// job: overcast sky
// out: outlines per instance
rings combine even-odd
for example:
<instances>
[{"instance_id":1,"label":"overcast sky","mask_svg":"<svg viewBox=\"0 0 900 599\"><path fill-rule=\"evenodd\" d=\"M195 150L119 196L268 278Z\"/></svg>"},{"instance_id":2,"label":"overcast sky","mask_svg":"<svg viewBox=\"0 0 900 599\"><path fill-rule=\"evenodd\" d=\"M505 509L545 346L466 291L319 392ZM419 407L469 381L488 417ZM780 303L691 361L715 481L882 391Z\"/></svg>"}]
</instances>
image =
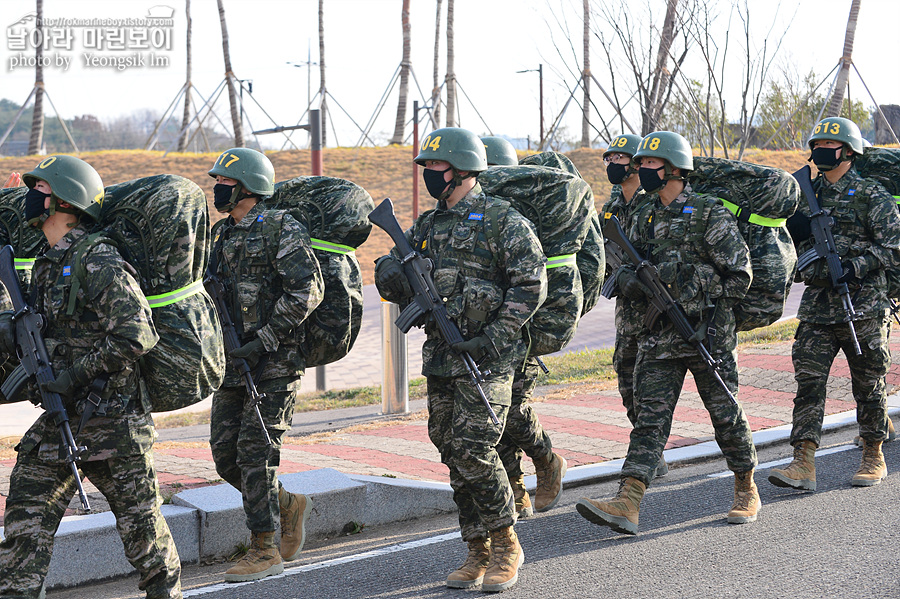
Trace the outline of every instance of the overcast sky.
<instances>
[{"instance_id":1,"label":"overcast sky","mask_svg":"<svg viewBox=\"0 0 900 599\"><path fill-rule=\"evenodd\" d=\"M65 19L51 28L44 79L52 101L65 118L89 113L105 120L143 108L163 112L175 98L185 80L185 14L182 0L43 0L45 19ZM538 73L515 73L544 64L545 127L561 112L575 79L570 70L578 68L555 20L564 18L573 32L574 51L581 60L581 2L576 0L455 0L456 74L461 88L461 125L480 133L490 132L520 138L538 138ZM296 124L307 105L308 69L286 63L301 63L318 60L318 0L225 0L233 69L239 78L253 80L253 95L272 121L245 95L252 129ZM329 132L328 145L354 146L373 116L402 58L400 20L401 0L325 0L326 78L337 136ZM813 69L823 78L840 59L851 0L751 0L752 27L761 41L778 14L773 32L786 31L780 56L802 73ZM900 5L897 0L863 0L852 59L879 103L900 103L897 33ZM22 104L33 86L34 72L25 61L33 57L32 47L16 35L19 20L34 10L34 0L3 0L0 97ZM194 85L207 98L223 79L224 70L216 0L192 0ZM424 95L432 88L435 3L429 0L412 0L412 67ZM392 134L397 101L396 86L373 126L373 137L382 142ZM91 19L142 19L149 15L164 16L174 11L174 25L155 27L133 21L112 24L112 35ZM580 137L580 92L563 119L572 137ZM592 72L603 84L608 85L608 68L598 43L593 43ZM629 4L637 11L654 11L659 22L665 8L665 0L636 0ZM872 103L855 73L851 75L851 94L869 107ZM595 100L608 120L613 112L595 88ZM223 94L216 111L227 120L227 99ZM260 138L269 148L282 146L275 135ZM130 60L141 64L120 70L109 63ZM311 72L312 94L318 89L318 65ZM411 81L410 101L420 98L415 81ZM728 75L736 87L740 75L736 66ZM739 95L735 91L729 111L736 114ZM447 48L441 41L441 78ZM298 145L306 145L305 133L294 136ZM736 56L740 49L733 45L729 51ZM691 74L703 75L698 65Z\"/></svg>"}]
</instances>

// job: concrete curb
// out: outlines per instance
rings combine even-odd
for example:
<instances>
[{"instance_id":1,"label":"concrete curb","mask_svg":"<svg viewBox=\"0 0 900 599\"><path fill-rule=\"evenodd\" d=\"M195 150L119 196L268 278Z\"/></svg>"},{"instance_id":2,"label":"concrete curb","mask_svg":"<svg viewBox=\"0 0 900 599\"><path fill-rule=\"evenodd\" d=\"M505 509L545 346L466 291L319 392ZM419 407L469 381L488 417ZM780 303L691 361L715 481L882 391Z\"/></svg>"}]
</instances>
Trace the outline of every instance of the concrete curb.
<instances>
[{"instance_id":1,"label":"concrete curb","mask_svg":"<svg viewBox=\"0 0 900 599\"><path fill-rule=\"evenodd\" d=\"M453 493L449 484L383 477L347 475L330 468L285 475L278 477L289 491L305 493L313 498L313 509L307 524L308 539L321 539L343 534L359 526L375 527L402 521L454 512ZM228 556L238 545L249 541L240 494L227 483L180 492L162 510L175 540L182 562L193 563L206 558ZM46 588L71 587L127 574L133 571L124 556L112 513L64 517L57 533ZM619 476L624 458L598 464L568 468L564 483L566 489L615 479ZM667 450L665 456L670 465L720 457L721 453L713 440L695 445ZM790 424L754 432L754 444L761 446L788 441L790 433ZM852 410L824 418L823 430L834 430L856 426L856 412ZM900 415L900 393L887 398L889 414L893 417ZM536 482L534 475L525 477L526 487L534 490Z\"/></svg>"}]
</instances>

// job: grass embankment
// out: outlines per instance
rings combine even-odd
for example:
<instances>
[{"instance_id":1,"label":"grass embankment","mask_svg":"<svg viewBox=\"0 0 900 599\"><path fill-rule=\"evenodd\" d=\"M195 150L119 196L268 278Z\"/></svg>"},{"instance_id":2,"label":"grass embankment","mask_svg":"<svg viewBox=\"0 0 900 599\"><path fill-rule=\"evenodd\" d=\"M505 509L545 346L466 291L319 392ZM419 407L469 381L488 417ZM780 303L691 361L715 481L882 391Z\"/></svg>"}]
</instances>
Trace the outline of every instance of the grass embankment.
<instances>
[{"instance_id":1,"label":"grass embankment","mask_svg":"<svg viewBox=\"0 0 900 599\"><path fill-rule=\"evenodd\" d=\"M549 370L549 374L540 373L538 380L538 386L578 385L580 393L595 388L609 388L616 379L612 364L613 348L580 351L557 356L547 356L542 359ZM298 397L294 412L303 412L381 404L381 387L377 385L357 388L303 394ZM738 340L740 345L768 344L792 339L797 326L796 318L745 333L739 333ZM209 423L209 411L163 416L156 419L156 428L168 428ZM424 377L410 380L409 400L425 399L426 393Z\"/></svg>"}]
</instances>

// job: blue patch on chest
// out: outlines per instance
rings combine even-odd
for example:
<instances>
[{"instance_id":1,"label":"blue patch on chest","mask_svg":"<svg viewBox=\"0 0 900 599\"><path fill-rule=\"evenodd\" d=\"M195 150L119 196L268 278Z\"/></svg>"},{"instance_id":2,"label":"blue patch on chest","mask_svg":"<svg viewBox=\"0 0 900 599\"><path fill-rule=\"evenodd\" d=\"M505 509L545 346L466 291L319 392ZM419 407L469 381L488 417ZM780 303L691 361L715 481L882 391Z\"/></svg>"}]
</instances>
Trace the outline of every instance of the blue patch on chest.
<instances>
[{"instance_id":1,"label":"blue patch on chest","mask_svg":"<svg viewBox=\"0 0 900 599\"><path fill-rule=\"evenodd\" d=\"M682 212L690 214L694 212L694 207L692 206L685 206Z\"/></svg>"},{"instance_id":2,"label":"blue patch on chest","mask_svg":"<svg viewBox=\"0 0 900 599\"><path fill-rule=\"evenodd\" d=\"M62 273L64 277L66 276L70 276L71 274L71 266L64 266Z\"/></svg>"},{"instance_id":3,"label":"blue patch on chest","mask_svg":"<svg viewBox=\"0 0 900 599\"><path fill-rule=\"evenodd\" d=\"M484 213L470 213L468 216L468 220L482 221L484 217Z\"/></svg>"},{"instance_id":4,"label":"blue patch on chest","mask_svg":"<svg viewBox=\"0 0 900 599\"><path fill-rule=\"evenodd\" d=\"M262 222L263 220L263 215L259 215L257 218L257 222Z\"/></svg>"},{"instance_id":5,"label":"blue patch on chest","mask_svg":"<svg viewBox=\"0 0 900 599\"><path fill-rule=\"evenodd\" d=\"M847 191L848 195L849 196L854 196L855 194L856 189L851 189Z\"/></svg>"}]
</instances>

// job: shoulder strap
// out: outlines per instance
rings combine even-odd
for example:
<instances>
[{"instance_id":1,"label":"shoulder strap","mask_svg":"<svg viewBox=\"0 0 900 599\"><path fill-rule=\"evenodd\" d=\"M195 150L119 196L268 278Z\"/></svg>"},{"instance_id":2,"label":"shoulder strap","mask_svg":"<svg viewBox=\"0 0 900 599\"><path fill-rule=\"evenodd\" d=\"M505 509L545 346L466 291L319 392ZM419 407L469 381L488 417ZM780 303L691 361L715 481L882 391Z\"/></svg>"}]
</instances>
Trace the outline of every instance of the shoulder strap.
<instances>
[{"instance_id":1,"label":"shoulder strap","mask_svg":"<svg viewBox=\"0 0 900 599\"><path fill-rule=\"evenodd\" d=\"M83 262L84 258L98 243L103 242L112 243L112 241L101 232L88 235L86 239L81 243L73 256L73 260L72 267L74 272L72 273L73 281L69 294L66 313L69 317L75 313L77 294L87 277L87 273Z\"/></svg>"}]
</instances>

